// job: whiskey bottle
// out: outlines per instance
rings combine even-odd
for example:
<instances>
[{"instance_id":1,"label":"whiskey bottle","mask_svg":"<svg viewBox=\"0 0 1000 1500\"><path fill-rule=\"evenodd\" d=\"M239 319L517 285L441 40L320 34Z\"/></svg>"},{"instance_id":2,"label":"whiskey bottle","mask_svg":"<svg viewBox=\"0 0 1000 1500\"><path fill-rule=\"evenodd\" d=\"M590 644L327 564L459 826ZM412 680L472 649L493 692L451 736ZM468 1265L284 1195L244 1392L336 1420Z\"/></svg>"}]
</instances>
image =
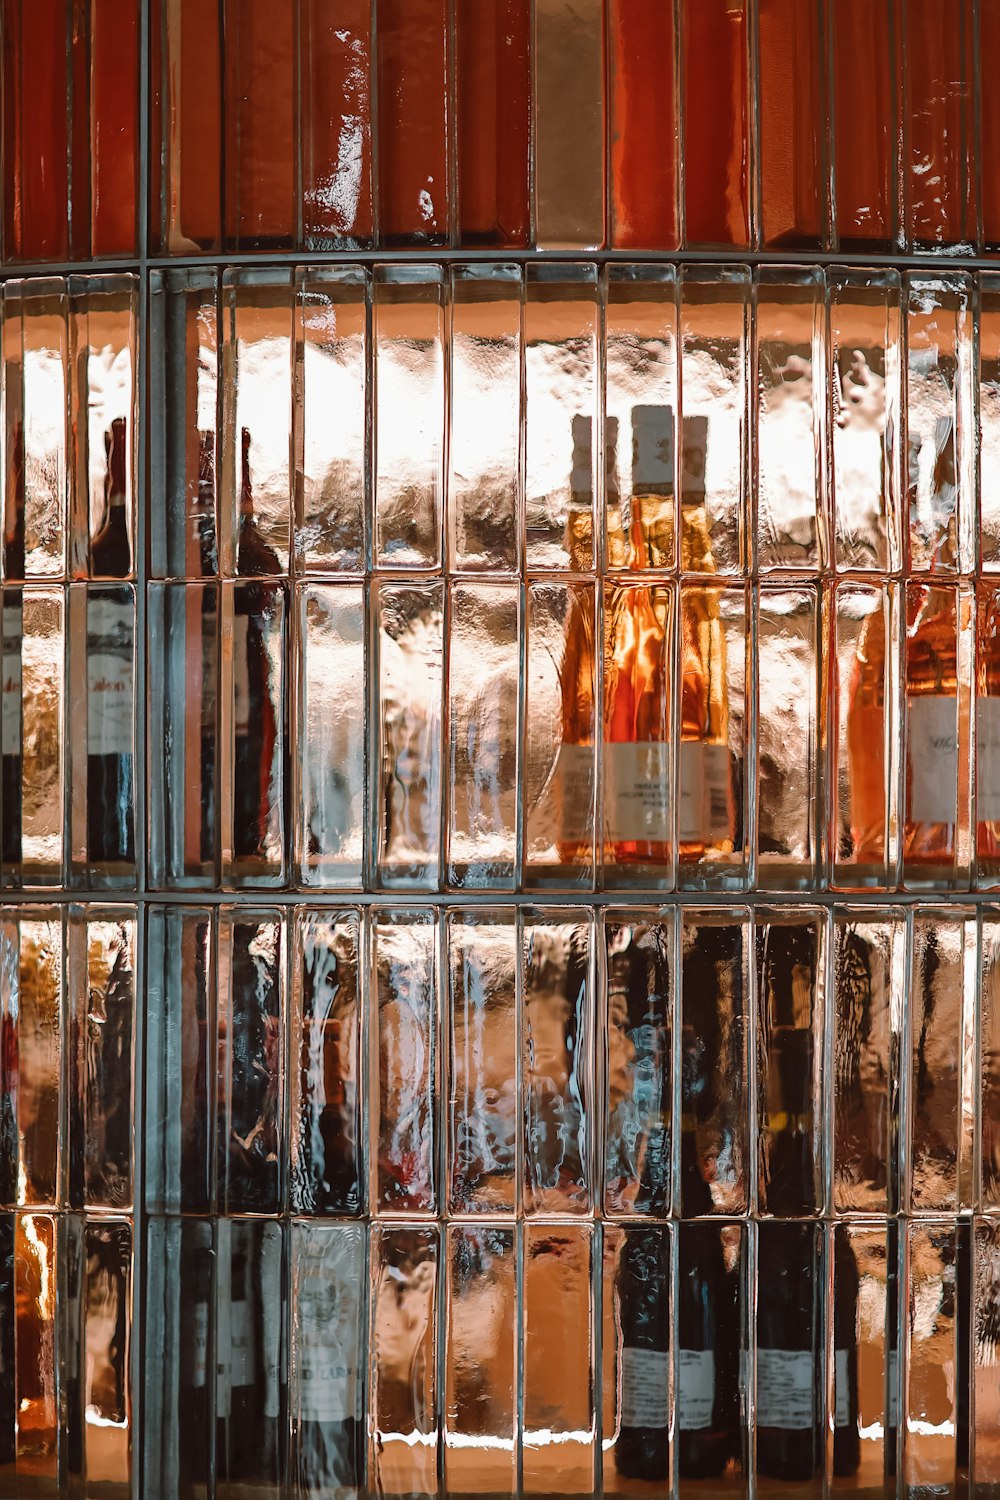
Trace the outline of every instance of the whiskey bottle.
<instances>
[{"instance_id":1,"label":"whiskey bottle","mask_svg":"<svg viewBox=\"0 0 1000 1500\"><path fill-rule=\"evenodd\" d=\"M128 876L134 863L134 714L133 669L135 622L135 605L133 588L122 585L90 585L87 594L87 846L89 867L100 877ZM115 419L105 440L108 458L106 480L107 509L104 523L91 541L91 574L99 578L125 578L130 574L131 558L126 512L127 494L127 430L124 418Z\"/></svg>"},{"instance_id":2,"label":"whiskey bottle","mask_svg":"<svg viewBox=\"0 0 1000 1500\"><path fill-rule=\"evenodd\" d=\"M670 779L671 590L654 580L629 575L663 567L672 558L672 499L658 491L668 483L661 477L669 471L672 489L673 461L662 458L664 445L672 446L672 415L667 408L637 408L633 415L633 493L628 528L630 543L626 559L627 567L608 586L605 611L604 832L608 862L657 868L669 865L672 845ZM609 557L623 555L612 533L609 537ZM665 516L669 516L669 552L665 546Z\"/></svg>"},{"instance_id":3,"label":"whiskey bottle","mask_svg":"<svg viewBox=\"0 0 1000 1500\"><path fill-rule=\"evenodd\" d=\"M662 1482L669 1478L670 1414L670 1260L668 1232L662 1225L627 1229L620 1255L617 1276L621 1333L621 1399L618 1434L615 1449L617 1471L624 1477Z\"/></svg>"},{"instance_id":4,"label":"whiskey bottle","mask_svg":"<svg viewBox=\"0 0 1000 1500\"><path fill-rule=\"evenodd\" d=\"M277 685L274 680L277 671L268 650L269 616L274 607L275 585L262 581L281 573L279 559L261 535L255 520L249 456L251 435L244 427L241 437L241 496L237 552L238 577L254 581L239 584L234 590L233 647L233 717L234 721L233 812L233 851L236 861L251 872L271 864L272 781L276 754L284 753L278 747L279 728L275 708Z\"/></svg>"}]
</instances>

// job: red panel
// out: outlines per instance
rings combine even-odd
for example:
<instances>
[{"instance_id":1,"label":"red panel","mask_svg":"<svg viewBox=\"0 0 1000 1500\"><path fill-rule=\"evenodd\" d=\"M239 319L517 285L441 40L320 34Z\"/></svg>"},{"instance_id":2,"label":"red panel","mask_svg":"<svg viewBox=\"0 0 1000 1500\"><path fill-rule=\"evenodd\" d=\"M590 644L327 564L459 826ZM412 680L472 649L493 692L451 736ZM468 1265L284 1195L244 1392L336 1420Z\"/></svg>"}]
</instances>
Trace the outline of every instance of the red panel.
<instances>
[{"instance_id":1,"label":"red panel","mask_svg":"<svg viewBox=\"0 0 1000 1500\"><path fill-rule=\"evenodd\" d=\"M528 243L530 220L529 157L530 129L530 0L456 0L458 209L460 243L472 246L522 246Z\"/></svg>"},{"instance_id":2,"label":"red panel","mask_svg":"<svg viewBox=\"0 0 1000 1500\"><path fill-rule=\"evenodd\" d=\"M389 245L446 244L449 237L449 211L447 126L447 0L379 0L377 15L378 35L378 184L380 228L383 242Z\"/></svg>"},{"instance_id":3,"label":"red panel","mask_svg":"<svg viewBox=\"0 0 1000 1500\"><path fill-rule=\"evenodd\" d=\"M662 0L609 0L611 107L611 244L618 248L674 249L679 243L677 188L678 166L678 121L676 83L676 29L673 5Z\"/></svg>"},{"instance_id":4,"label":"red panel","mask_svg":"<svg viewBox=\"0 0 1000 1500\"><path fill-rule=\"evenodd\" d=\"M303 229L307 248L335 248L342 244L370 245L373 235L371 162L371 0L342 0L332 8L326 0L300 0L300 56L302 88Z\"/></svg>"},{"instance_id":5,"label":"red panel","mask_svg":"<svg viewBox=\"0 0 1000 1500\"><path fill-rule=\"evenodd\" d=\"M96 256L134 254L136 249L136 207L139 118L139 0L91 0L91 150L89 158L91 172L92 252ZM74 180L79 177L87 164L74 161Z\"/></svg>"},{"instance_id":6,"label":"red panel","mask_svg":"<svg viewBox=\"0 0 1000 1500\"><path fill-rule=\"evenodd\" d=\"M826 115L821 80L822 47L819 5L798 0L759 0L758 25L760 90L761 226L765 245L809 248L821 246L825 237L825 153L822 141Z\"/></svg>"},{"instance_id":7,"label":"red panel","mask_svg":"<svg viewBox=\"0 0 1000 1500\"><path fill-rule=\"evenodd\" d=\"M748 29L747 0L684 0L683 27L684 132L686 239L693 244L746 246L749 242Z\"/></svg>"},{"instance_id":8,"label":"red panel","mask_svg":"<svg viewBox=\"0 0 1000 1500\"><path fill-rule=\"evenodd\" d=\"M841 247L870 246L886 250L894 243L897 219L895 207L896 66L888 0L835 0L832 29L834 86L836 226Z\"/></svg>"},{"instance_id":9,"label":"red panel","mask_svg":"<svg viewBox=\"0 0 1000 1500\"><path fill-rule=\"evenodd\" d=\"M269 0L226 0L224 42L225 70L225 237L227 245L241 249L284 248L293 245L296 233L295 48L294 6Z\"/></svg>"},{"instance_id":10,"label":"red panel","mask_svg":"<svg viewBox=\"0 0 1000 1500\"><path fill-rule=\"evenodd\" d=\"M1000 249L1000 90L996 86L994 74L996 62L1000 57L1000 5L994 0L986 0L980 6L980 36L978 50L982 71L981 94L982 105L981 122L982 137L980 149L981 153L983 190L983 235L985 244L992 249Z\"/></svg>"},{"instance_id":11,"label":"red panel","mask_svg":"<svg viewBox=\"0 0 1000 1500\"><path fill-rule=\"evenodd\" d=\"M68 231L67 106L68 79L67 52L69 15L66 0L3 0L4 256L8 259L66 259L69 250Z\"/></svg>"},{"instance_id":12,"label":"red panel","mask_svg":"<svg viewBox=\"0 0 1000 1500\"><path fill-rule=\"evenodd\" d=\"M910 241L919 247L974 242L976 231L972 128L973 123L971 53L972 0L903 0L906 96L904 125L908 136L907 230Z\"/></svg>"}]
</instances>

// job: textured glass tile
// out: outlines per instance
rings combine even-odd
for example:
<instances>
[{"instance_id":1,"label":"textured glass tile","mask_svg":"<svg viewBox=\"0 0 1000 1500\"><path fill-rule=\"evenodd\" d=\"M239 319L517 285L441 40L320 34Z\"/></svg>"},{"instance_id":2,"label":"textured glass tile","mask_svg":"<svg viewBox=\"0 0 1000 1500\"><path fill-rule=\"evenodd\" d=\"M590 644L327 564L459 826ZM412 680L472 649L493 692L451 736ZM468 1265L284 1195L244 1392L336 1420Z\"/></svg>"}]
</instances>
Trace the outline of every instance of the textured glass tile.
<instances>
[{"instance_id":1,"label":"textured glass tile","mask_svg":"<svg viewBox=\"0 0 1000 1500\"><path fill-rule=\"evenodd\" d=\"M442 268L413 265L380 267L375 271L373 325L375 385L373 422L374 552L376 565L385 569L431 569L441 564L444 475L446 285Z\"/></svg>"},{"instance_id":2,"label":"textured glass tile","mask_svg":"<svg viewBox=\"0 0 1000 1500\"><path fill-rule=\"evenodd\" d=\"M536 0L534 19L535 120L535 234L538 245L547 249L600 248L605 238L605 199L604 8L599 0Z\"/></svg>"},{"instance_id":3,"label":"textured glass tile","mask_svg":"<svg viewBox=\"0 0 1000 1500\"><path fill-rule=\"evenodd\" d=\"M276 1213L281 1209L286 1170L286 1137L283 1121L285 1084L283 1062L287 1021L285 920L278 912L240 908L223 909L218 924L218 1039L217 1164L219 1205L228 1213Z\"/></svg>"},{"instance_id":4,"label":"textured glass tile","mask_svg":"<svg viewBox=\"0 0 1000 1500\"><path fill-rule=\"evenodd\" d=\"M79 1317L80 1343L71 1334L67 1350L75 1352L79 1363L69 1376L67 1445L70 1473L79 1472L86 1489L101 1491L116 1500L130 1495L134 1440L131 1389L133 1350L133 1230L130 1221L111 1219L70 1220L69 1236L78 1240L72 1254L80 1260L67 1292L70 1317Z\"/></svg>"},{"instance_id":5,"label":"textured glass tile","mask_svg":"<svg viewBox=\"0 0 1000 1500\"><path fill-rule=\"evenodd\" d=\"M212 1206L214 1190L214 1129L219 1107L215 1094L219 1086L217 1038L215 925L209 909L155 905L148 910L145 955L146 1045L144 1163L146 1208L151 1213L207 1213Z\"/></svg>"},{"instance_id":6,"label":"textured glass tile","mask_svg":"<svg viewBox=\"0 0 1000 1500\"><path fill-rule=\"evenodd\" d=\"M273 886L285 883L288 858L287 828L289 795L286 643L288 635L288 590L285 584L273 582L242 582L223 585L221 729L221 846L224 877L236 885Z\"/></svg>"},{"instance_id":7,"label":"textured glass tile","mask_svg":"<svg viewBox=\"0 0 1000 1500\"><path fill-rule=\"evenodd\" d=\"M974 376L978 381L979 478L980 486L978 526L981 565L984 571L995 572L1000 568L1000 276L985 274L979 278L980 304L978 326L979 364Z\"/></svg>"},{"instance_id":8,"label":"textured glass tile","mask_svg":"<svg viewBox=\"0 0 1000 1500\"><path fill-rule=\"evenodd\" d=\"M440 1377L437 1354L439 1229L383 1224L373 1228L371 1244L371 1280L373 1301L369 1334L370 1388L368 1411L369 1455L369 1485L376 1493L425 1497L437 1496L438 1390Z\"/></svg>"},{"instance_id":9,"label":"textured glass tile","mask_svg":"<svg viewBox=\"0 0 1000 1500\"><path fill-rule=\"evenodd\" d=\"M0 1165L0 1195L5 1208L64 1205L65 1126L62 1112L67 1044L64 965L63 920L58 910L39 907L6 908L0 919L0 1030L8 1040L2 1059L3 1114Z\"/></svg>"},{"instance_id":10,"label":"textured glass tile","mask_svg":"<svg viewBox=\"0 0 1000 1500\"><path fill-rule=\"evenodd\" d=\"M819 1496L822 1492L824 1440L823 1419L824 1402L823 1263L823 1230L817 1223L764 1220L757 1227L757 1275L755 1321L755 1472L759 1481L797 1479L799 1494Z\"/></svg>"},{"instance_id":11,"label":"textured glass tile","mask_svg":"<svg viewBox=\"0 0 1000 1500\"><path fill-rule=\"evenodd\" d=\"M556 1489L562 1495L591 1494L596 1479L596 1410L594 1343L594 1293L592 1279L596 1270L593 1228L589 1225L548 1224L536 1221L523 1224L521 1337L522 1493L549 1495Z\"/></svg>"},{"instance_id":12,"label":"textured glass tile","mask_svg":"<svg viewBox=\"0 0 1000 1500\"><path fill-rule=\"evenodd\" d=\"M59 1257L63 1239L59 1218L35 1213L14 1215L13 1293L15 1344L13 1379L17 1402L17 1446L18 1490L34 1481L41 1493L55 1494L59 1479L61 1437L60 1385L60 1362L67 1345L60 1337L59 1278Z\"/></svg>"},{"instance_id":13,"label":"textured glass tile","mask_svg":"<svg viewBox=\"0 0 1000 1500\"><path fill-rule=\"evenodd\" d=\"M521 950L522 1037L521 1042L521 1105L524 1134L524 1211L533 1215L590 1213L592 1202L592 1157L595 1132L593 1061L593 969L591 913L581 909L528 910L522 917Z\"/></svg>"},{"instance_id":14,"label":"textured glass tile","mask_svg":"<svg viewBox=\"0 0 1000 1500\"><path fill-rule=\"evenodd\" d=\"M224 0L222 57L225 106L222 114L224 175L223 186L224 232L226 246L240 250L275 250L294 244L297 206L296 70L294 13L286 9L274 13L266 0Z\"/></svg>"},{"instance_id":15,"label":"textured glass tile","mask_svg":"<svg viewBox=\"0 0 1000 1500\"><path fill-rule=\"evenodd\" d=\"M326 250L371 246L373 233L372 87L372 8L368 0L349 0L332 15L321 0L303 0L298 12L299 121L302 236L306 249Z\"/></svg>"},{"instance_id":16,"label":"textured glass tile","mask_svg":"<svg viewBox=\"0 0 1000 1500\"><path fill-rule=\"evenodd\" d=\"M969 1226L934 1219L910 1222L906 1228L906 1264L904 1389L901 1411L903 1429L901 1478L909 1493L928 1494L948 1492L956 1483L958 1468L968 1466L968 1379L971 1239Z\"/></svg>"},{"instance_id":17,"label":"textured glass tile","mask_svg":"<svg viewBox=\"0 0 1000 1500\"><path fill-rule=\"evenodd\" d=\"M973 1368L972 1373L973 1385L972 1398L974 1417L971 1459L977 1494L990 1495L1000 1487L1000 1224L995 1220L977 1220L974 1227L973 1318L972 1332Z\"/></svg>"},{"instance_id":18,"label":"textured glass tile","mask_svg":"<svg viewBox=\"0 0 1000 1500\"><path fill-rule=\"evenodd\" d=\"M448 245L451 219L451 95L448 86L448 9L443 0L376 0L377 76L377 170L379 222L382 243L387 246Z\"/></svg>"},{"instance_id":19,"label":"textured glass tile","mask_svg":"<svg viewBox=\"0 0 1000 1500\"><path fill-rule=\"evenodd\" d=\"M674 249L680 240L679 187L681 167L678 58L679 44L676 6L652 0L611 0L607 13L609 139L608 186L609 242L615 249Z\"/></svg>"},{"instance_id":20,"label":"textured glass tile","mask_svg":"<svg viewBox=\"0 0 1000 1500\"><path fill-rule=\"evenodd\" d=\"M819 597L813 584L789 588L761 585L758 596L757 649L757 877L762 889L809 889L816 883L822 827L820 773L824 724L820 714L818 661L820 625Z\"/></svg>"},{"instance_id":21,"label":"textured glass tile","mask_svg":"<svg viewBox=\"0 0 1000 1500\"><path fill-rule=\"evenodd\" d=\"M748 0L681 0L684 170L684 217L686 242L693 245L746 246L751 243L751 49L754 18Z\"/></svg>"},{"instance_id":22,"label":"textured glass tile","mask_svg":"<svg viewBox=\"0 0 1000 1500\"><path fill-rule=\"evenodd\" d=\"M992 1213L1000 1209L1000 915L996 908L984 908L981 919L980 952L978 1035L980 1056L979 1061L978 1098L973 1094L978 1109L979 1147L981 1166L981 1181L977 1186L977 1200L983 1211Z\"/></svg>"},{"instance_id":23,"label":"textured glass tile","mask_svg":"<svg viewBox=\"0 0 1000 1500\"><path fill-rule=\"evenodd\" d=\"M517 1494L517 1370L518 1366L516 1236L515 1227L450 1225L446 1241L446 1311L444 1387L444 1480L449 1493Z\"/></svg>"},{"instance_id":24,"label":"textured glass tile","mask_svg":"<svg viewBox=\"0 0 1000 1500\"><path fill-rule=\"evenodd\" d=\"M460 0L454 9L454 84L456 131L457 227L459 245L474 247L527 246L530 238L532 149L532 5L528 0Z\"/></svg>"},{"instance_id":25,"label":"textured glass tile","mask_svg":"<svg viewBox=\"0 0 1000 1500\"><path fill-rule=\"evenodd\" d=\"M361 999L360 920L355 911L298 910L296 914L289 1071L289 1207L296 1214L348 1216L360 1214L366 1202L363 1169L368 1141L362 1131Z\"/></svg>"},{"instance_id":26,"label":"textured glass tile","mask_svg":"<svg viewBox=\"0 0 1000 1500\"><path fill-rule=\"evenodd\" d=\"M519 440L522 394L522 274L517 266L480 264L454 268L451 286L449 355L450 359L449 397L448 550L450 567L461 572L511 573L517 568L521 547L521 465Z\"/></svg>"},{"instance_id":27,"label":"textured glass tile","mask_svg":"<svg viewBox=\"0 0 1000 1500\"><path fill-rule=\"evenodd\" d=\"M519 758L519 684L520 590L514 582L472 583L452 584L448 604L448 698L449 748L448 885L462 889L513 887L517 868L517 783Z\"/></svg>"},{"instance_id":28,"label":"textured glass tile","mask_svg":"<svg viewBox=\"0 0 1000 1500\"><path fill-rule=\"evenodd\" d=\"M131 1207L133 1188L133 1067L136 999L135 992L136 919L133 911L94 907L72 908L69 916L67 972L69 1008L69 1206L125 1211Z\"/></svg>"},{"instance_id":29,"label":"textured glass tile","mask_svg":"<svg viewBox=\"0 0 1000 1500\"><path fill-rule=\"evenodd\" d=\"M215 1465L218 1488L232 1498L241 1488L277 1500L285 1470L288 1424L287 1401L287 1317L285 1268L288 1228L275 1221L231 1218L217 1220L216 1330L216 1366L215 1377L216 1433Z\"/></svg>"},{"instance_id":30,"label":"textured glass tile","mask_svg":"<svg viewBox=\"0 0 1000 1500\"><path fill-rule=\"evenodd\" d=\"M664 1218L672 1202L673 1084L674 914L648 907L605 913L603 926L605 993L598 1012L603 1016L604 1075L606 1082L605 1118L604 1211L610 1215L644 1214Z\"/></svg>"},{"instance_id":31,"label":"textured glass tile","mask_svg":"<svg viewBox=\"0 0 1000 1500\"><path fill-rule=\"evenodd\" d=\"M68 590L70 802L71 875L75 883L92 889L109 886L126 887L135 885L135 713L136 598L134 586L91 585Z\"/></svg>"},{"instance_id":32,"label":"textured glass tile","mask_svg":"<svg viewBox=\"0 0 1000 1500\"><path fill-rule=\"evenodd\" d=\"M602 1434L603 1494L634 1493L629 1481L659 1482L661 1493L669 1492L675 1390L672 1354L672 1230L666 1225L627 1228L609 1225L604 1234L602 1278Z\"/></svg>"},{"instance_id":33,"label":"textured glass tile","mask_svg":"<svg viewBox=\"0 0 1000 1500\"><path fill-rule=\"evenodd\" d=\"M745 1380L749 1300L747 1250L747 1225L682 1222L676 1226L677 1269L675 1466L682 1492L698 1493L699 1481L713 1481L735 1496L746 1492L748 1428Z\"/></svg>"},{"instance_id":34,"label":"textured glass tile","mask_svg":"<svg viewBox=\"0 0 1000 1500\"><path fill-rule=\"evenodd\" d=\"M73 460L67 419L70 375L68 305L65 283L56 278L6 282L3 289L2 330L4 420L2 438L5 459L3 575L7 581L61 576L66 568L69 491Z\"/></svg>"},{"instance_id":35,"label":"textured glass tile","mask_svg":"<svg viewBox=\"0 0 1000 1500\"><path fill-rule=\"evenodd\" d=\"M834 0L830 38L832 57L833 164L835 180L835 225L840 249L889 251L896 241L898 220L897 126L895 77L898 65L891 0Z\"/></svg>"},{"instance_id":36,"label":"textured glass tile","mask_svg":"<svg viewBox=\"0 0 1000 1500\"><path fill-rule=\"evenodd\" d=\"M974 166L976 138L973 119L975 48L971 0L957 0L946 10L933 0L903 0L896 12L902 43L902 109L906 123L902 177L904 189L904 234L908 249L934 252L948 246L958 253L970 253L976 242L977 188Z\"/></svg>"},{"instance_id":37,"label":"textured glass tile","mask_svg":"<svg viewBox=\"0 0 1000 1500\"><path fill-rule=\"evenodd\" d=\"M479 913L471 910L449 912L447 922L449 1000L448 1123L448 1187L450 1213L507 1214L516 1210L519 1107L517 945L516 917L512 908Z\"/></svg>"},{"instance_id":38,"label":"textured glass tile","mask_svg":"<svg viewBox=\"0 0 1000 1500\"><path fill-rule=\"evenodd\" d=\"M211 1471L217 1407L211 1378L217 1361L214 1333L216 1258L212 1221L202 1218L152 1219L147 1222L143 1314L145 1353L143 1364L143 1462L146 1482L160 1494L173 1500L189 1488L207 1487Z\"/></svg>"},{"instance_id":39,"label":"textured glass tile","mask_svg":"<svg viewBox=\"0 0 1000 1500\"><path fill-rule=\"evenodd\" d=\"M797 0L757 0L758 139L761 204L761 237L766 246L794 249L816 249L826 241L826 146L828 107L825 84L827 72L823 14L818 7L800 5Z\"/></svg>"},{"instance_id":40,"label":"textured glass tile","mask_svg":"<svg viewBox=\"0 0 1000 1500\"><path fill-rule=\"evenodd\" d=\"M595 802L597 738L595 589L591 583L554 580L530 580L527 589L527 624L524 654L524 750L521 776L523 832L523 885L589 889L593 885L595 857Z\"/></svg>"},{"instance_id":41,"label":"textured glass tile","mask_svg":"<svg viewBox=\"0 0 1000 1500\"><path fill-rule=\"evenodd\" d=\"M827 1391L828 1411L833 1432L830 1457L831 1491L855 1494L859 1488L879 1491L890 1482L895 1466L895 1446L898 1424L898 1346L890 1335L896 1324L898 1290L895 1265L896 1230L883 1222L859 1221L834 1225L826 1249L832 1264L832 1331L833 1365Z\"/></svg>"},{"instance_id":42,"label":"textured glass tile","mask_svg":"<svg viewBox=\"0 0 1000 1500\"><path fill-rule=\"evenodd\" d=\"M5 683L10 676L11 688L4 693L6 714L6 775L9 781L8 806L15 816L5 821L4 854L8 882L29 885L56 885L62 883L65 842L65 795L66 753L64 726L66 679L66 600L63 590L25 588L20 597L20 616L18 620L15 595L9 596L14 606L4 623Z\"/></svg>"},{"instance_id":43,"label":"textured glass tile","mask_svg":"<svg viewBox=\"0 0 1000 1500\"><path fill-rule=\"evenodd\" d=\"M160 252L212 252L220 249L222 201L223 17L218 9L207 9L197 0L177 0L176 5L157 0L152 9L151 48L154 66L152 81L152 131L159 134L159 155L154 149L150 166L150 186L153 203L152 240ZM176 86L168 92L168 70L173 70Z\"/></svg>"},{"instance_id":44,"label":"textured glass tile","mask_svg":"<svg viewBox=\"0 0 1000 1500\"><path fill-rule=\"evenodd\" d=\"M359 573L365 565L368 524L368 462L370 457L367 427L368 375L368 291L365 271L357 266L300 272L297 288L297 326L295 412L297 442L294 557L298 571Z\"/></svg>"},{"instance_id":45,"label":"textured glass tile","mask_svg":"<svg viewBox=\"0 0 1000 1500\"><path fill-rule=\"evenodd\" d=\"M378 909L371 920L370 1020L372 1067L370 1145L373 1211L400 1215L435 1212L438 1195L437 1040L439 927L434 911Z\"/></svg>"},{"instance_id":46,"label":"textured glass tile","mask_svg":"<svg viewBox=\"0 0 1000 1500\"><path fill-rule=\"evenodd\" d=\"M299 877L303 885L331 887L357 886L361 883L367 822L366 749L365 723L367 718L365 601L362 586L350 584L312 584L297 590L300 655L296 734L299 757L299 796L296 810Z\"/></svg>"},{"instance_id":47,"label":"textured glass tile","mask_svg":"<svg viewBox=\"0 0 1000 1500\"><path fill-rule=\"evenodd\" d=\"M975 712L973 723L975 740L974 773L974 824L977 885L981 888L994 887L1000 879L1000 702L1000 675L997 671L1000 649L1000 590L995 579L978 582L976 591Z\"/></svg>"},{"instance_id":48,"label":"textured glass tile","mask_svg":"<svg viewBox=\"0 0 1000 1500\"><path fill-rule=\"evenodd\" d=\"M836 565L842 569L897 569L902 557L901 475L900 471L901 335L900 278L896 272L836 271L829 274L829 326L831 369L830 488L834 522ZM848 0L848 9L858 8Z\"/></svg>"}]
</instances>

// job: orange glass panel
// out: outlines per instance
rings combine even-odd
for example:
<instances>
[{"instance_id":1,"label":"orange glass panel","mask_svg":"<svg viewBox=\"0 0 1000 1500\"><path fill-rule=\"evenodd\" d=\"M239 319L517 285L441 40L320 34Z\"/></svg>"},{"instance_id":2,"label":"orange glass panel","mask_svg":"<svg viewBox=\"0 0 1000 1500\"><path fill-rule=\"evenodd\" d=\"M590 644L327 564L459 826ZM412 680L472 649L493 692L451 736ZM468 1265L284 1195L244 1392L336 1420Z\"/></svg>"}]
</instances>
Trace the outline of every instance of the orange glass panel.
<instances>
[{"instance_id":1,"label":"orange glass panel","mask_svg":"<svg viewBox=\"0 0 1000 1500\"><path fill-rule=\"evenodd\" d=\"M303 176L302 189L303 232L306 248L319 249L370 245L373 237L371 146L371 0L342 0L334 8L320 0L300 0L299 37L302 118L300 125Z\"/></svg>"},{"instance_id":2,"label":"orange glass panel","mask_svg":"<svg viewBox=\"0 0 1000 1500\"><path fill-rule=\"evenodd\" d=\"M888 0L834 0L831 29L833 56L835 186L836 198L835 222L841 248L860 246L888 249L894 239L896 227L896 143L895 100L897 68Z\"/></svg>"},{"instance_id":3,"label":"orange glass panel","mask_svg":"<svg viewBox=\"0 0 1000 1500\"><path fill-rule=\"evenodd\" d=\"M9 0L3 7L3 255L9 260L65 258L68 252L67 95L68 79L66 40L68 20L67 0ZM45 67L37 67L37 59L44 57Z\"/></svg>"},{"instance_id":4,"label":"orange glass panel","mask_svg":"<svg viewBox=\"0 0 1000 1500\"><path fill-rule=\"evenodd\" d=\"M686 239L691 244L748 245L750 234L748 50L747 0L684 0L682 43L683 73Z\"/></svg>"},{"instance_id":5,"label":"orange glass panel","mask_svg":"<svg viewBox=\"0 0 1000 1500\"><path fill-rule=\"evenodd\" d=\"M1000 59L1000 7L995 0L987 0L980 7L980 30L978 54L983 75L980 89L981 107L981 131L980 154L982 171L983 213L983 237L985 245L992 249L1000 249L1000 90L988 74L993 70L986 61Z\"/></svg>"},{"instance_id":6,"label":"orange glass panel","mask_svg":"<svg viewBox=\"0 0 1000 1500\"><path fill-rule=\"evenodd\" d=\"M90 41L91 88L91 133L89 157L74 163L74 176L78 178L88 159L91 171L91 246L94 256L128 255L136 249L136 206L139 121L139 0L91 0Z\"/></svg>"},{"instance_id":7,"label":"orange glass panel","mask_svg":"<svg viewBox=\"0 0 1000 1500\"><path fill-rule=\"evenodd\" d=\"M676 76L676 18L672 0L609 0L611 145L611 243L617 248L672 249L679 244L678 203L678 126Z\"/></svg>"},{"instance_id":8,"label":"orange glass panel","mask_svg":"<svg viewBox=\"0 0 1000 1500\"><path fill-rule=\"evenodd\" d=\"M290 247L294 240L296 186L294 8L289 4L274 5L271 0L225 0L225 239L228 246L246 250Z\"/></svg>"},{"instance_id":9,"label":"orange glass panel","mask_svg":"<svg viewBox=\"0 0 1000 1500\"><path fill-rule=\"evenodd\" d=\"M449 242L447 42L447 0L379 0L377 15L378 61L378 177L381 238L386 245L441 245Z\"/></svg>"},{"instance_id":10,"label":"orange glass panel","mask_svg":"<svg viewBox=\"0 0 1000 1500\"><path fill-rule=\"evenodd\" d=\"M526 246L529 237L530 203L529 175L531 78L530 67L530 0L456 0L458 213L460 244Z\"/></svg>"},{"instance_id":11,"label":"orange glass panel","mask_svg":"<svg viewBox=\"0 0 1000 1500\"><path fill-rule=\"evenodd\" d=\"M217 7L204 5L202 0L160 0L160 15L152 24L153 78L160 80L158 98L154 85L154 106L158 106L163 143L157 151L154 123L150 163L153 174L150 196L154 228L153 238L161 250L194 252L218 250L221 238L222 180L222 103L221 20ZM161 160L164 180L158 181Z\"/></svg>"},{"instance_id":12,"label":"orange glass panel","mask_svg":"<svg viewBox=\"0 0 1000 1500\"><path fill-rule=\"evenodd\" d=\"M917 248L944 245L974 245L976 230L972 89L972 0L903 0L904 85L904 124L909 137L906 170L906 230L908 240Z\"/></svg>"},{"instance_id":13,"label":"orange glass panel","mask_svg":"<svg viewBox=\"0 0 1000 1500\"><path fill-rule=\"evenodd\" d=\"M760 145L762 234L765 244L805 249L823 244L825 209L824 93L821 82L823 48L820 33L820 7L797 0L759 0Z\"/></svg>"}]
</instances>

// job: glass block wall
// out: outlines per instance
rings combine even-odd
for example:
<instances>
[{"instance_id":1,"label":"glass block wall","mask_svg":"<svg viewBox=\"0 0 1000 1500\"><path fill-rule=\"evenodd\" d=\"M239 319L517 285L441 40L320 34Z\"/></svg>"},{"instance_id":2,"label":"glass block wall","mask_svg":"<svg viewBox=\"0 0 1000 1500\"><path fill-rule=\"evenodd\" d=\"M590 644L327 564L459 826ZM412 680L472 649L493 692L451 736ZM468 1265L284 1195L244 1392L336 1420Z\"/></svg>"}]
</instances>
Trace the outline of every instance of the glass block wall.
<instances>
[{"instance_id":1,"label":"glass block wall","mask_svg":"<svg viewBox=\"0 0 1000 1500\"><path fill-rule=\"evenodd\" d=\"M0 1495L105 1500L340 1500L364 1496L1000 1494L1000 382L1000 115L988 73L1000 26L994 0L308 0L2 0L0 269L0 643Z\"/></svg>"}]
</instances>

